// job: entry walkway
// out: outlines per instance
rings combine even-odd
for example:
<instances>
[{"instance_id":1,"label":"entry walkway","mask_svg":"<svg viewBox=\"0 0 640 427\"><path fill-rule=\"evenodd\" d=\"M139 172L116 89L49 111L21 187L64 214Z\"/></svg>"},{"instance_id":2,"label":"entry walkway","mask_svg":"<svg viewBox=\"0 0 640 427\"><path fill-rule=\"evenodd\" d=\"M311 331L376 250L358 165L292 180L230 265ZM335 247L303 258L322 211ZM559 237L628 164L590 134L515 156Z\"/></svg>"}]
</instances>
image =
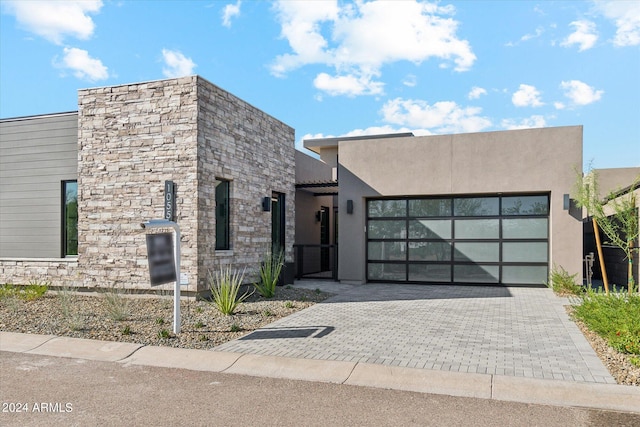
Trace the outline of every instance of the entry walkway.
<instances>
[{"instance_id":1,"label":"entry walkway","mask_svg":"<svg viewBox=\"0 0 640 427\"><path fill-rule=\"evenodd\" d=\"M615 380L608 372L575 324L570 320L563 306L568 300L555 296L550 289L538 288L376 284L348 285L323 281L300 281L294 286L327 291L337 294L323 302L273 323L248 335L217 347L216 351L305 359L330 360L444 371L596 383L615 384Z\"/></svg>"}]
</instances>

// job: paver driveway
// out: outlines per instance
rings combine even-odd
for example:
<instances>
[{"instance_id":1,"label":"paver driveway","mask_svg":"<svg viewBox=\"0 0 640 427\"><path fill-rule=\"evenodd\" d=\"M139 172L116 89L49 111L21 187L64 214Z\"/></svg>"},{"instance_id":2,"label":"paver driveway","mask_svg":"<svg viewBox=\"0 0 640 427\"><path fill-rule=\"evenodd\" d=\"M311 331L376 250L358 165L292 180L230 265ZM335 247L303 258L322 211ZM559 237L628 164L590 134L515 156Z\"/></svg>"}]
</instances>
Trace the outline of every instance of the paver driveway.
<instances>
[{"instance_id":1,"label":"paver driveway","mask_svg":"<svg viewBox=\"0 0 640 427\"><path fill-rule=\"evenodd\" d=\"M337 283L300 281L294 286L324 290L338 294L323 302L273 323L246 336L219 346L215 350L288 357L361 362L425 369L616 384L613 379L577 327L568 317L563 306L568 300L556 296L547 288L379 284L347 285Z\"/></svg>"}]
</instances>

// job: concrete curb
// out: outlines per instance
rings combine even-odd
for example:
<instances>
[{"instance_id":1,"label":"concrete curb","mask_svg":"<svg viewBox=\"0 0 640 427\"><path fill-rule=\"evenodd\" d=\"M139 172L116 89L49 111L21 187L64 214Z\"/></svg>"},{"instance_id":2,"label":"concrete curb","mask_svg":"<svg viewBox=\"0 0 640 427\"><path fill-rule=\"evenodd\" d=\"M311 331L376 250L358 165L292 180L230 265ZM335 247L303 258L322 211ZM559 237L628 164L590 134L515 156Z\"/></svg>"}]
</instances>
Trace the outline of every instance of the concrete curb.
<instances>
[{"instance_id":1,"label":"concrete curb","mask_svg":"<svg viewBox=\"0 0 640 427\"><path fill-rule=\"evenodd\" d=\"M166 347L145 346L138 344L101 341L43 335L13 333L0 331L0 351L83 359L128 364L224 373L319 382L325 382L455 396L470 397L546 405L578 407L640 413L640 387L606 384L574 382L470 373L464 373L397 367L365 363L305 359Z\"/></svg>"},{"instance_id":2,"label":"concrete curb","mask_svg":"<svg viewBox=\"0 0 640 427\"><path fill-rule=\"evenodd\" d=\"M491 391L491 375L484 374L451 372L400 367L363 363L359 363L355 368L352 374L345 384L380 388L384 388L425 393L440 394L465 397L471 397L488 399L492 398Z\"/></svg>"},{"instance_id":3,"label":"concrete curb","mask_svg":"<svg viewBox=\"0 0 640 427\"><path fill-rule=\"evenodd\" d=\"M130 356L120 362L126 365L138 365L184 369L199 371L222 372L232 366L242 355L238 353L218 352L178 348L145 346L138 350Z\"/></svg>"},{"instance_id":4,"label":"concrete curb","mask_svg":"<svg viewBox=\"0 0 640 427\"><path fill-rule=\"evenodd\" d=\"M349 377L356 365L356 362L333 361L306 359L301 359L273 356L265 356L250 354L245 354L231 367L223 372L225 373L287 379L319 382L344 383Z\"/></svg>"},{"instance_id":5,"label":"concrete curb","mask_svg":"<svg viewBox=\"0 0 640 427\"><path fill-rule=\"evenodd\" d=\"M19 352L26 352L34 349L55 338L55 335L44 335L28 334L16 333L0 331L0 351Z\"/></svg>"}]
</instances>

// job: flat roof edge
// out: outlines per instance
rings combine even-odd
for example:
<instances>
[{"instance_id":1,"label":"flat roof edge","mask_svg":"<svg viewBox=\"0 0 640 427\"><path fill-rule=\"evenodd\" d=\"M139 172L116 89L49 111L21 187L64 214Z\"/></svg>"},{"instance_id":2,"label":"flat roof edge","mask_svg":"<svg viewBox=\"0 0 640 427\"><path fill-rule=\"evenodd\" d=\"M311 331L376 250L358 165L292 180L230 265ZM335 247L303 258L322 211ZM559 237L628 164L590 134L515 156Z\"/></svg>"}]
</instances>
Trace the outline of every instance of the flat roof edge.
<instances>
[{"instance_id":1,"label":"flat roof edge","mask_svg":"<svg viewBox=\"0 0 640 427\"><path fill-rule=\"evenodd\" d=\"M18 121L36 119L52 117L56 117L72 115L77 115L79 111L74 111L56 113L52 113L42 114L23 116L0 118L0 122Z\"/></svg>"},{"instance_id":2,"label":"flat roof edge","mask_svg":"<svg viewBox=\"0 0 640 427\"><path fill-rule=\"evenodd\" d=\"M416 136L411 132L405 132L403 133L379 134L364 135L322 138L308 139L303 140L303 146L311 151L318 152L313 148L330 147L336 147L340 141L351 141L358 140L379 139L411 137Z\"/></svg>"}]
</instances>

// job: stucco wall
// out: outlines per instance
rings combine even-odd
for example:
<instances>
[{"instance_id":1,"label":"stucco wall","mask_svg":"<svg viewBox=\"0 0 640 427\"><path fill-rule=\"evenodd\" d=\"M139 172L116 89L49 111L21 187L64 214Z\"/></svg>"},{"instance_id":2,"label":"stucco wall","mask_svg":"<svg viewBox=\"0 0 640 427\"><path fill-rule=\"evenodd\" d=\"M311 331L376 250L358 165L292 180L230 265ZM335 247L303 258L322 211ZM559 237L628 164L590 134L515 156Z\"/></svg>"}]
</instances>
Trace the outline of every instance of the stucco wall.
<instances>
[{"instance_id":1,"label":"stucco wall","mask_svg":"<svg viewBox=\"0 0 640 427\"><path fill-rule=\"evenodd\" d=\"M540 192L551 193L550 228L550 265L560 265L571 273L582 273L582 223L563 209L563 195L570 193L575 181L575 170L582 166L582 126L562 127L437 136L339 141L339 174L340 182L339 207L341 212L345 213L347 200L354 200L354 211L352 215L342 214L339 226L340 240L339 279L346 281L361 282L365 280L365 241L364 230L366 222L365 199L369 197L394 196Z\"/></svg>"}]
</instances>

